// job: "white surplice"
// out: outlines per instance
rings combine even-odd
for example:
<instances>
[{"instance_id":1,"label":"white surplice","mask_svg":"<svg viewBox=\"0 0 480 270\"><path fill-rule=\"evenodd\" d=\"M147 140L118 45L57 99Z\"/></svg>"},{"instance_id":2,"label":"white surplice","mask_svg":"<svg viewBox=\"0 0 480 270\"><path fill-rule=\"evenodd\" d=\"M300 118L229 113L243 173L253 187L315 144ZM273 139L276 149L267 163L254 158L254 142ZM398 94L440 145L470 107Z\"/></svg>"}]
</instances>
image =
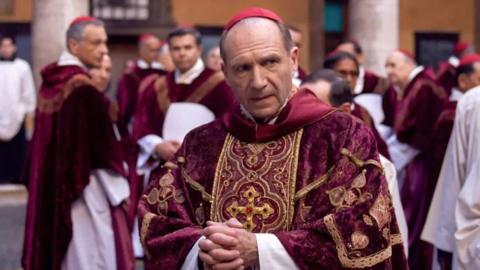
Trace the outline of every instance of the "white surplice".
<instances>
[{"instance_id":1,"label":"white surplice","mask_svg":"<svg viewBox=\"0 0 480 270\"><path fill-rule=\"evenodd\" d=\"M9 141L18 133L24 120L26 114L34 112L36 105L36 94L31 69L27 62L21 59L17 58L12 61L0 61L0 87L1 91L0 106L1 110L0 117L0 141Z\"/></svg>"},{"instance_id":2,"label":"white surplice","mask_svg":"<svg viewBox=\"0 0 480 270\"><path fill-rule=\"evenodd\" d=\"M454 234L457 230L457 224L459 221L462 226L469 223L462 219L461 215L473 209L467 209L469 201L464 197L457 212L458 220L455 219L455 208L458 196L462 188L467 181L474 181L469 186L475 185L475 180L479 180L479 178L474 179L480 156L480 87L475 87L467 92L460 100L457 106L455 121L442 166L433 198L421 238L423 240L433 244L437 248L446 251L454 253L454 260L453 258L454 269L458 269L458 256ZM459 233L461 245L465 245L467 241L465 234ZM461 193L468 193L466 190Z\"/></svg>"},{"instance_id":3,"label":"white surplice","mask_svg":"<svg viewBox=\"0 0 480 270\"><path fill-rule=\"evenodd\" d=\"M114 232L112 228L111 206L119 206L130 194L129 185L126 179L120 175L112 171L104 169L98 169L91 172L90 177L90 181L83 191L81 196L73 203L71 208L72 230L72 237L62 264L62 270L92 270L117 269L116 259L115 238Z\"/></svg>"},{"instance_id":4,"label":"white surplice","mask_svg":"<svg viewBox=\"0 0 480 270\"><path fill-rule=\"evenodd\" d=\"M118 206L130 196L130 188L127 179L113 171L105 169L97 169L90 171L89 182L78 199L74 201L71 207L72 233L72 238L70 242L65 256L62 262L62 270L92 270L117 269L116 258L115 240L112 226L112 220L110 207ZM86 69L82 62L75 56L66 51L61 55L57 64L61 66L74 65ZM118 140L119 134L116 126L112 126L114 132Z\"/></svg>"},{"instance_id":5,"label":"white surplice","mask_svg":"<svg viewBox=\"0 0 480 270\"><path fill-rule=\"evenodd\" d=\"M456 202L455 213L455 221L457 229L454 237L455 239L456 254L458 258L459 269L480 269L480 195L479 197L480 186L480 86L466 93L458 105L457 112L459 124L457 127L460 131L461 137L455 139L460 143L464 143L464 147L460 148L459 154L463 153L463 159L459 158L458 178L464 182Z\"/></svg>"}]
</instances>

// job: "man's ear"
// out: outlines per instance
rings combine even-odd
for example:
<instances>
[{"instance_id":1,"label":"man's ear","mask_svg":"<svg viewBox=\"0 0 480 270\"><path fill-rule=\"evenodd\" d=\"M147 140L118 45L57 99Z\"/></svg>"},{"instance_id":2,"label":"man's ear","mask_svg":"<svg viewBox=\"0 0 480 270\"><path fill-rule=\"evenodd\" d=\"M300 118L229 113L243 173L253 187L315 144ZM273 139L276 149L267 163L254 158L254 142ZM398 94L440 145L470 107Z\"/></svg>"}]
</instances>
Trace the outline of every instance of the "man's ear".
<instances>
[{"instance_id":1,"label":"man's ear","mask_svg":"<svg viewBox=\"0 0 480 270\"><path fill-rule=\"evenodd\" d=\"M71 54L76 55L78 54L79 46L79 41L73 38L69 38L67 41L67 47Z\"/></svg>"},{"instance_id":2,"label":"man's ear","mask_svg":"<svg viewBox=\"0 0 480 270\"><path fill-rule=\"evenodd\" d=\"M467 76L465 76L467 75L462 73L462 74L459 75L458 78L457 82L460 89L466 89L468 84L467 80L468 80Z\"/></svg>"},{"instance_id":3,"label":"man's ear","mask_svg":"<svg viewBox=\"0 0 480 270\"><path fill-rule=\"evenodd\" d=\"M225 76L227 76L227 73L224 61L222 61L221 64L221 69Z\"/></svg>"},{"instance_id":4,"label":"man's ear","mask_svg":"<svg viewBox=\"0 0 480 270\"><path fill-rule=\"evenodd\" d=\"M338 107L340 111L344 112L345 113L350 114L351 112L351 106L352 104L348 102L346 102L344 103Z\"/></svg>"},{"instance_id":5,"label":"man's ear","mask_svg":"<svg viewBox=\"0 0 480 270\"><path fill-rule=\"evenodd\" d=\"M299 51L298 47L294 46L290 51L290 58L292 62L292 66L294 71L298 70L299 52Z\"/></svg>"}]
</instances>

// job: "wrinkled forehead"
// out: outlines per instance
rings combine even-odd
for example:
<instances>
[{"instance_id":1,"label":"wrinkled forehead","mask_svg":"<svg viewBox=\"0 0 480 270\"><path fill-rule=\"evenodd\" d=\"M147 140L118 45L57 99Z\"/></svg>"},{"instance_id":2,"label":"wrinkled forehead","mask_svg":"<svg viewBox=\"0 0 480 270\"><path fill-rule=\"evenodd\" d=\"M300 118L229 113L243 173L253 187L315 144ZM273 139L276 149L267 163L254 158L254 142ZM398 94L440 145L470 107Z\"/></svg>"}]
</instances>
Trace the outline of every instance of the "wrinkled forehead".
<instances>
[{"instance_id":1,"label":"wrinkled forehead","mask_svg":"<svg viewBox=\"0 0 480 270\"><path fill-rule=\"evenodd\" d=\"M387 59L386 63L393 63L398 65L406 63L408 59L407 58L405 55L399 52L396 51L392 53L387 57Z\"/></svg>"},{"instance_id":2,"label":"wrinkled forehead","mask_svg":"<svg viewBox=\"0 0 480 270\"><path fill-rule=\"evenodd\" d=\"M248 18L241 21L234 25L226 34L224 41L224 45L227 51L231 46L238 47L238 46L245 47L253 46L260 43L267 44L272 44L272 45L277 43L281 44L281 35L280 30L277 24L273 21L269 19L262 18L256 17Z\"/></svg>"},{"instance_id":3,"label":"wrinkled forehead","mask_svg":"<svg viewBox=\"0 0 480 270\"><path fill-rule=\"evenodd\" d=\"M89 24L84 27L82 35L83 38L88 38L92 39L101 38L107 38L106 30L105 29L103 25Z\"/></svg>"},{"instance_id":4,"label":"wrinkled forehead","mask_svg":"<svg viewBox=\"0 0 480 270\"><path fill-rule=\"evenodd\" d=\"M243 33L265 33L271 31L275 29L279 34L279 30L277 24L273 21L269 19L258 17L247 18L242 20L237 23L230 29L228 31L226 38L227 41L230 36L234 36Z\"/></svg>"}]
</instances>

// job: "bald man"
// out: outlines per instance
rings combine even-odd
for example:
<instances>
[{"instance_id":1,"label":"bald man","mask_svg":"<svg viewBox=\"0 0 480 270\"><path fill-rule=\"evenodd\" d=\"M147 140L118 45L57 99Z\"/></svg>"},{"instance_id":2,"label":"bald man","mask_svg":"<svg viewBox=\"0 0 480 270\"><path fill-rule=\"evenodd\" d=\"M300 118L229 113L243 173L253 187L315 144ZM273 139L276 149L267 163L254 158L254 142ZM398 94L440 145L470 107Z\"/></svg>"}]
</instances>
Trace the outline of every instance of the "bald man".
<instances>
[{"instance_id":1,"label":"bald man","mask_svg":"<svg viewBox=\"0 0 480 270\"><path fill-rule=\"evenodd\" d=\"M386 68L389 82L393 85L384 96L385 123L393 128L394 134L387 142L391 156L397 168L404 177L401 189L401 195L410 232L409 241L410 250L409 263L411 269L431 269L431 246L419 239L433 191L434 187L430 182L429 173L432 157L432 141L434 125L442 109L443 102L446 98L445 94L436 84L433 78L426 72L422 66L417 66L415 59L409 52L398 50L390 54L386 62Z\"/></svg>"},{"instance_id":2,"label":"bald man","mask_svg":"<svg viewBox=\"0 0 480 270\"><path fill-rule=\"evenodd\" d=\"M322 103L308 90L297 90L291 83L298 64L298 48L293 45L290 34L279 16L267 9L251 8L240 12L227 23L220 42L225 76L238 102L230 113L189 133L174 158L165 164L163 170L152 178L151 184L139 203L142 239L147 254L146 269L198 269L199 265L205 269L335 269L358 268L383 269L406 269L406 263L400 234L373 135L361 122Z\"/></svg>"}]
</instances>

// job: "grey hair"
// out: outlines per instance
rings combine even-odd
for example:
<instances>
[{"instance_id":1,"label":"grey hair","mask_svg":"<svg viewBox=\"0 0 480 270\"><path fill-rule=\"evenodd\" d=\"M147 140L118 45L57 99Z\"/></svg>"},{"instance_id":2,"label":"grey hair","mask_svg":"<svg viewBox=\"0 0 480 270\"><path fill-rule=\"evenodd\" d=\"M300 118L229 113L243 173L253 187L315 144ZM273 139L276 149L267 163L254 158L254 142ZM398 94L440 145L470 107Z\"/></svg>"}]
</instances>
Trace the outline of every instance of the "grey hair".
<instances>
[{"instance_id":1,"label":"grey hair","mask_svg":"<svg viewBox=\"0 0 480 270\"><path fill-rule=\"evenodd\" d=\"M66 39L67 49L68 47L68 42L71 38L77 41L81 41L83 38L84 30L86 26L91 25L97 26L100 27L104 27L104 23L100 20L96 19L98 20L91 21L87 21L78 23L71 25L67 30L66 35Z\"/></svg>"},{"instance_id":2,"label":"grey hair","mask_svg":"<svg viewBox=\"0 0 480 270\"><path fill-rule=\"evenodd\" d=\"M272 20L270 20L276 24L279 30L282 37L282 42L286 51L288 52L292 49L294 45L289 29L284 23L278 22ZM220 52L221 57L226 64L226 56L224 44L227 36L230 29L229 30L225 30L222 34L219 42ZM245 19L246 20L253 19L251 18L258 19L257 17L254 17Z\"/></svg>"}]
</instances>

